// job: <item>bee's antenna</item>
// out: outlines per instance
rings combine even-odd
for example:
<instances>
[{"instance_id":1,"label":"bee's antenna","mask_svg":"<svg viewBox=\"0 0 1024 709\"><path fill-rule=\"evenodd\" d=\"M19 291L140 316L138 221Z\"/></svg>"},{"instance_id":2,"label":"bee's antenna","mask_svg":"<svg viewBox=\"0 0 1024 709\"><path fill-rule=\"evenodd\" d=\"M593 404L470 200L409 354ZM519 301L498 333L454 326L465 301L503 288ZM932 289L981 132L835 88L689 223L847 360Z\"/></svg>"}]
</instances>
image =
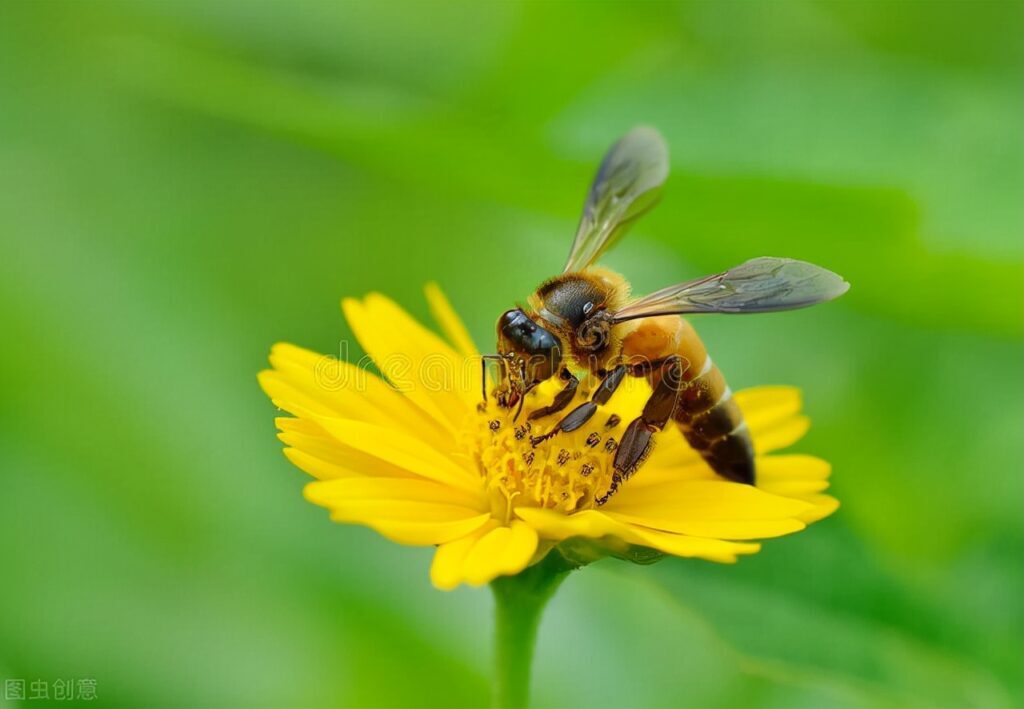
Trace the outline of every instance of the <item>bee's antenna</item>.
<instances>
[{"instance_id":1,"label":"bee's antenna","mask_svg":"<svg viewBox=\"0 0 1024 709\"><path fill-rule=\"evenodd\" d=\"M485 404L488 400L487 387L487 360L500 360L502 356L495 354L486 354L481 356L481 383L482 399Z\"/></svg>"}]
</instances>

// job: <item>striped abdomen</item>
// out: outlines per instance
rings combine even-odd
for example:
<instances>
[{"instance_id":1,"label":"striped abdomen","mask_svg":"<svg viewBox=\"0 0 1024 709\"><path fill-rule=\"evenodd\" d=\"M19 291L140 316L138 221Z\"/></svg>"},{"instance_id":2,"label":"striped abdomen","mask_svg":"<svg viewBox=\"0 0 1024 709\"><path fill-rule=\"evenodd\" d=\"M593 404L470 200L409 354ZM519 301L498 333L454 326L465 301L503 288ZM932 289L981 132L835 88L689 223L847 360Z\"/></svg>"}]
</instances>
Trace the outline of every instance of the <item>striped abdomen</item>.
<instances>
[{"instance_id":1,"label":"striped abdomen","mask_svg":"<svg viewBox=\"0 0 1024 709\"><path fill-rule=\"evenodd\" d=\"M755 483L755 469L753 445L743 416L721 372L711 359L697 334L689 323L676 315L645 320L624 342L624 353L631 356L640 356L655 361L674 354L679 354L688 365L683 374L684 384L673 417L688 442L717 473L730 480L750 484ZM650 376L653 386L660 374L656 372Z\"/></svg>"}]
</instances>

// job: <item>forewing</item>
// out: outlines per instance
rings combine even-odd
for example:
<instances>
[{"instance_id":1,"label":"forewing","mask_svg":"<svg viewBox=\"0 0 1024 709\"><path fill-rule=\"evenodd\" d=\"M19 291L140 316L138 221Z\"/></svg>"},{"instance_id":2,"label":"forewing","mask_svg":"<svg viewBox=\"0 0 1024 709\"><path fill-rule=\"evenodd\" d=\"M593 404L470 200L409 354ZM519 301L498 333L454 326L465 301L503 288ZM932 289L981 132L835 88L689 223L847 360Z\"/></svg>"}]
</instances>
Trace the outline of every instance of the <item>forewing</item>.
<instances>
[{"instance_id":1,"label":"forewing","mask_svg":"<svg viewBox=\"0 0 1024 709\"><path fill-rule=\"evenodd\" d=\"M847 291L850 285L836 274L810 263L786 258L759 257L748 261L722 273L667 287L631 303L612 315L616 322L665 314L709 313L752 313L779 311L801 308L834 299Z\"/></svg>"},{"instance_id":2,"label":"forewing","mask_svg":"<svg viewBox=\"0 0 1024 709\"><path fill-rule=\"evenodd\" d=\"M580 270L590 265L626 231L632 222L656 203L669 170L667 145L659 132L651 127L641 126L634 128L611 147L604 158L589 192L569 257L565 267L566 272Z\"/></svg>"}]
</instances>

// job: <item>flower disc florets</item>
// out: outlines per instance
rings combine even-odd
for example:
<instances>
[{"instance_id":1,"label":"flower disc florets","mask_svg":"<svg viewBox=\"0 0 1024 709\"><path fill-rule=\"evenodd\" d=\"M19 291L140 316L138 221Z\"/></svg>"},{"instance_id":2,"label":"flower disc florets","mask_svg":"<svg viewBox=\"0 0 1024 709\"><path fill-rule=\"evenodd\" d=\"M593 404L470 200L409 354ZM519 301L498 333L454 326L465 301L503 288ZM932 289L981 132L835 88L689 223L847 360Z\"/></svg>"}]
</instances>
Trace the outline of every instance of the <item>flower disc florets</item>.
<instances>
[{"instance_id":1,"label":"flower disc florets","mask_svg":"<svg viewBox=\"0 0 1024 709\"><path fill-rule=\"evenodd\" d=\"M470 421L470 443L485 483L493 513L503 519L511 519L513 508L522 505L557 510L567 514L595 507L597 500L610 489L613 473L612 462L623 427L622 417L609 410L599 410L586 425L573 432L560 434L536 443L531 440L550 431L568 410L539 419L529 420L530 413L550 402L550 397L545 398L547 386L542 391L528 395L521 414L516 418L514 409L501 408L492 402L479 409L477 419Z\"/></svg>"}]
</instances>

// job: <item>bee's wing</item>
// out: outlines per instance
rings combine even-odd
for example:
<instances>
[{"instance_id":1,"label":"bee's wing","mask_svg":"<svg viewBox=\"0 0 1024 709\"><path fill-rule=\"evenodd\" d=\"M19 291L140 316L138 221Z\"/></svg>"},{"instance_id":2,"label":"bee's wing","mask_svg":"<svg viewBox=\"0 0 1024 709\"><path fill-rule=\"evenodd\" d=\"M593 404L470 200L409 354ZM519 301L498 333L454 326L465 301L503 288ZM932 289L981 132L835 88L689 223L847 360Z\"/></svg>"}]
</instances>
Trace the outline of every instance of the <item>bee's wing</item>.
<instances>
[{"instance_id":1,"label":"bee's wing","mask_svg":"<svg viewBox=\"0 0 1024 709\"><path fill-rule=\"evenodd\" d=\"M630 303L611 315L615 322L669 314L708 313L755 313L797 309L834 299L847 291L850 285L837 274L806 262L783 258L759 257L745 262L722 273L667 287Z\"/></svg>"},{"instance_id":2,"label":"bee's wing","mask_svg":"<svg viewBox=\"0 0 1024 709\"><path fill-rule=\"evenodd\" d=\"M667 145L658 130L645 126L639 126L634 128L613 145L604 158L588 194L579 226L564 271L569 272L583 269L590 265L624 233L635 219L652 207L656 202L669 171Z\"/></svg>"}]
</instances>

